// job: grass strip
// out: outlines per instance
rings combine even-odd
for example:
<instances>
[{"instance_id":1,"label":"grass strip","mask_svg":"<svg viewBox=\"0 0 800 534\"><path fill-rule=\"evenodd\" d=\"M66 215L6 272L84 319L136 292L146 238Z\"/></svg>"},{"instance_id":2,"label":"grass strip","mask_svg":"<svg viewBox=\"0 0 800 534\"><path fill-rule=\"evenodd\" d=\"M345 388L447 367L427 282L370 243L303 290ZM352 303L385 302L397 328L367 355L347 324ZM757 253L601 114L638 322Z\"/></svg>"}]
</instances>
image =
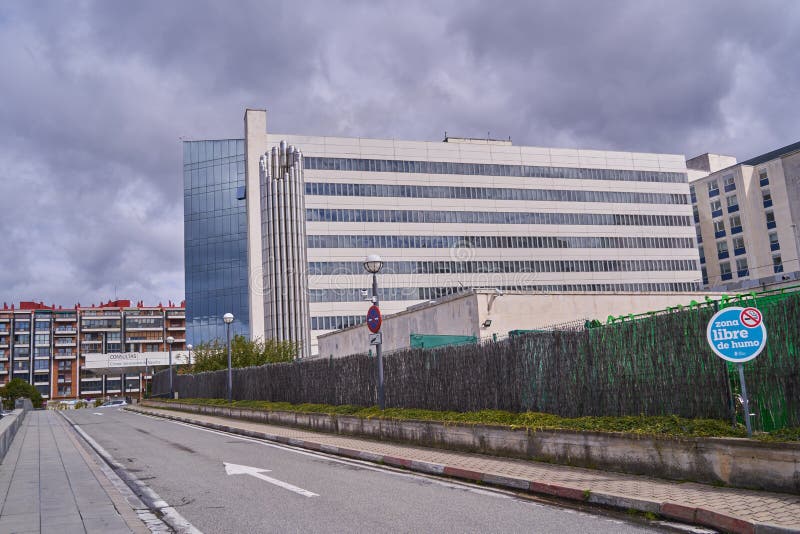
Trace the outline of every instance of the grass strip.
<instances>
[{"instance_id":1,"label":"grass strip","mask_svg":"<svg viewBox=\"0 0 800 534\"><path fill-rule=\"evenodd\" d=\"M331 415L348 415L367 419L374 418L390 420L419 420L446 423L497 425L514 429L547 430L565 430L607 432L621 432L633 434L666 437L746 437L746 432L741 424L734 428L727 421L711 419L691 419L674 416L628 416L606 417L589 416L574 418L567 418L549 414L533 412L515 413L497 410L485 410L474 412L461 412L390 408L382 411L375 407L363 407L347 405L301 404L249 400L229 403L224 399L196 399L166 400L157 399L164 402L216 406L226 406L259 410L326 414ZM789 428L767 433L758 433L755 438L764 441L800 441L800 428Z\"/></svg>"}]
</instances>

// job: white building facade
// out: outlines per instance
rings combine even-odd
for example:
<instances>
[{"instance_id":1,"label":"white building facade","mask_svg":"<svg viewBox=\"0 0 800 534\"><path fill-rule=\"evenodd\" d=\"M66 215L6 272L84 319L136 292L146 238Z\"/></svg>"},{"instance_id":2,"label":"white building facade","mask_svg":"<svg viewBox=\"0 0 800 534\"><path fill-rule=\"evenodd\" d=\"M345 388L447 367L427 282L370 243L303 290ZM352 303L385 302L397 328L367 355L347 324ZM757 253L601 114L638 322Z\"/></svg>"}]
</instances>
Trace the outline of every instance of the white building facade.
<instances>
[{"instance_id":1,"label":"white building facade","mask_svg":"<svg viewBox=\"0 0 800 534\"><path fill-rule=\"evenodd\" d=\"M306 219L308 276L312 340L311 353L317 353L317 335L362 322L368 305L361 292L372 284L362 265L365 255L377 252L385 262L379 277L381 310L386 314L397 313L411 305L470 288L556 292L655 292L674 293L698 291L701 281L685 160L683 155L657 154L514 146L511 142L449 138L442 142L268 134L265 110L245 111L245 147L249 329L252 337L263 337L265 329L264 293L273 289L264 286L264 225L259 159L282 141L302 152Z\"/></svg>"},{"instance_id":2,"label":"white building facade","mask_svg":"<svg viewBox=\"0 0 800 534\"><path fill-rule=\"evenodd\" d=\"M800 276L800 237L797 226L800 216L800 142L739 163L733 157L705 154L687 161L691 195L704 285L708 287L723 290L737 290L797 280Z\"/></svg>"}]
</instances>

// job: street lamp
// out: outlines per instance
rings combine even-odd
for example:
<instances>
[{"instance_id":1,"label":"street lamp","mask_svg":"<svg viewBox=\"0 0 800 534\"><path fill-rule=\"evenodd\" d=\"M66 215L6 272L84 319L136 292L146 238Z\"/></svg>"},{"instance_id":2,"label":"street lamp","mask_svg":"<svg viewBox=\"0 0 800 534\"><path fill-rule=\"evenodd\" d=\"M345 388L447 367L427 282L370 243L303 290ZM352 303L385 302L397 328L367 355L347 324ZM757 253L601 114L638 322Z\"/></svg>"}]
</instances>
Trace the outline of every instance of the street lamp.
<instances>
[{"instance_id":1,"label":"street lamp","mask_svg":"<svg viewBox=\"0 0 800 534\"><path fill-rule=\"evenodd\" d=\"M379 302L378 297L377 273L382 269L383 262L380 256L376 254L369 254L363 263L364 268L367 272L372 274L372 302L374 306L378 306ZM376 353L378 365L378 404L381 411L385 408L384 385L384 375L382 351L382 343L379 341L376 345Z\"/></svg>"},{"instance_id":2,"label":"street lamp","mask_svg":"<svg viewBox=\"0 0 800 534\"><path fill-rule=\"evenodd\" d=\"M170 398L173 399L175 398L174 392L173 375L172 347L172 345L175 341L173 337L170 336L166 338L166 343L168 344L169 362L169 376L170 394Z\"/></svg>"},{"instance_id":3,"label":"street lamp","mask_svg":"<svg viewBox=\"0 0 800 534\"><path fill-rule=\"evenodd\" d=\"M191 352L193 348L193 345L191 344L187 344L188 356L188 364L191 365L192 363L192 357Z\"/></svg>"},{"instance_id":4,"label":"street lamp","mask_svg":"<svg viewBox=\"0 0 800 534\"><path fill-rule=\"evenodd\" d=\"M234 319L234 315L231 313L225 313L223 319L226 325L227 351L227 361L228 365L227 384L227 399L229 403L232 402L232 375L231 352L230 326Z\"/></svg>"}]
</instances>

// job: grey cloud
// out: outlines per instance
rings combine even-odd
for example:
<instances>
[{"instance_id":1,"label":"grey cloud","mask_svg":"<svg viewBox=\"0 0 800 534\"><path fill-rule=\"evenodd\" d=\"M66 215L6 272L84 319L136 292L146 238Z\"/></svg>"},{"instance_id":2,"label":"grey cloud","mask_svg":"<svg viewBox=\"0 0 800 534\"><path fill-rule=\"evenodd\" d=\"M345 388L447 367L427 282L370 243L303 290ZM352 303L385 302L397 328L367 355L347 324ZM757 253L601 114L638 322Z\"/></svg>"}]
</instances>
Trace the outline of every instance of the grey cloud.
<instances>
[{"instance_id":1,"label":"grey cloud","mask_svg":"<svg viewBox=\"0 0 800 534\"><path fill-rule=\"evenodd\" d=\"M798 71L795 66L799 40L800 6L794 2L511 2L448 1L424 2L312 1L308 2L106 1L73 3L8 1L0 4L0 216L0 300L41 299L63 303L88 302L119 296L152 301L182 298L182 200L178 138L240 137L244 107L268 107L271 132L437 139L447 130L451 135L512 137L518 144L663 151L693 155L706 151L729 153L743 159L797 140Z\"/></svg>"}]
</instances>

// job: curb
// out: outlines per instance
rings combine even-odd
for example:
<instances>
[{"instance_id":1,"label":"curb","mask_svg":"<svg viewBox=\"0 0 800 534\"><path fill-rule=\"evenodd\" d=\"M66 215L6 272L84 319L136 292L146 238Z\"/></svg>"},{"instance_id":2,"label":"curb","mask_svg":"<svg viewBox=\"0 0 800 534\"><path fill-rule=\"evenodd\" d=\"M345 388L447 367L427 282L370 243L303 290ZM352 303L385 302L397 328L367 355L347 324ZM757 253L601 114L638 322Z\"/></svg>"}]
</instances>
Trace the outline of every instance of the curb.
<instances>
[{"instance_id":1,"label":"curb","mask_svg":"<svg viewBox=\"0 0 800 534\"><path fill-rule=\"evenodd\" d=\"M800 534L800 529L750 521L704 508L692 507L677 503L639 499L613 494L597 493L577 488L468 470L458 467L413 460L340 447L213 423L208 423L187 417L165 414L127 405L126 410L244 436L359 460L388 465L413 471L443 476L541 495L602 506L624 511L634 510L639 512L656 514L668 519L690 524L713 528L723 532L735 534Z\"/></svg>"}]
</instances>

